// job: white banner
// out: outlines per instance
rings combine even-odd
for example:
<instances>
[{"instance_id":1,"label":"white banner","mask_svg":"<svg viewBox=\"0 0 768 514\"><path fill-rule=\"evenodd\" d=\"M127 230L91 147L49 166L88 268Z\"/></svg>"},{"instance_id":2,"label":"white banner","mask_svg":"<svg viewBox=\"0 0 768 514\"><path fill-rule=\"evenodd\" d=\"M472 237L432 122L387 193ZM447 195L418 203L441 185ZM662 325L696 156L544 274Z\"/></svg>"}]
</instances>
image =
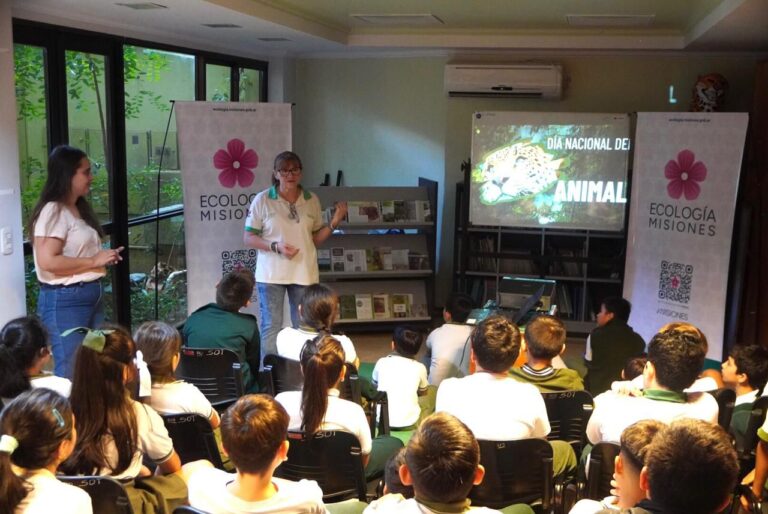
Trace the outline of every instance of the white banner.
<instances>
[{"instance_id":1,"label":"white banner","mask_svg":"<svg viewBox=\"0 0 768 514\"><path fill-rule=\"evenodd\" d=\"M648 342L663 324L680 321L689 322L701 329L709 341L708 359L721 360L733 219L748 118L747 113L638 113L624 285L624 297L632 302L630 324Z\"/></svg>"},{"instance_id":2,"label":"white banner","mask_svg":"<svg viewBox=\"0 0 768 514\"><path fill-rule=\"evenodd\" d=\"M175 106L184 197L184 215L189 313L215 300L215 287L223 274L236 268L245 267L255 271L257 250L245 248L243 244L244 224L250 204L257 193L271 185L273 161L277 154L291 148L291 104L196 102L176 102ZM257 308L255 302L248 311L255 313Z\"/></svg>"}]
</instances>

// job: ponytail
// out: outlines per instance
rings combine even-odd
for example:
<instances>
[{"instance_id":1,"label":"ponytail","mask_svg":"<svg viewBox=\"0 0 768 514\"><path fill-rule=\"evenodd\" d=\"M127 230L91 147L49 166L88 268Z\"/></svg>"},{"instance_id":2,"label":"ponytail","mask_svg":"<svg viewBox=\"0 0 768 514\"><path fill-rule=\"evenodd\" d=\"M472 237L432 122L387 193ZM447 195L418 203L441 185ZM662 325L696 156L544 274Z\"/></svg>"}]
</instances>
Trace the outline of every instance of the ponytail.
<instances>
[{"instance_id":1,"label":"ponytail","mask_svg":"<svg viewBox=\"0 0 768 514\"><path fill-rule=\"evenodd\" d=\"M320 284L313 284L305 288L301 301L301 316L304 323L321 334L330 335L332 328L337 316L338 308L338 298L335 292L327 286Z\"/></svg>"},{"instance_id":2,"label":"ponytail","mask_svg":"<svg viewBox=\"0 0 768 514\"><path fill-rule=\"evenodd\" d=\"M22 392L31 389L31 384L27 372L41 355L41 350L47 348L48 338L47 332L38 318L31 316L11 320L0 330L0 397L7 398L14 398Z\"/></svg>"},{"instance_id":3,"label":"ponytail","mask_svg":"<svg viewBox=\"0 0 768 514\"><path fill-rule=\"evenodd\" d=\"M318 431L325 417L328 406L328 391L337 384L341 373L344 367L345 355L340 343L330 336L321 334L314 339L306 342L301 353L301 365L304 376L301 407L302 417L301 429L305 434L310 435Z\"/></svg>"},{"instance_id":4,"label":"ponytail","mask_svg":"<svg viewBox=\"0 0 768 514\"><path fill-rule=\"evenodd\" d=\"M68 400L52 390L40 388L20 394L5 407L0 418L0 431L2 438L0 445L0 496L3 500L0 504L0 514L12 514L33 488L29 483L14 473L12 464L31 471L46 467L54 461L62 441L73 438L73 416Z\"/></svg>"}]
</instances>

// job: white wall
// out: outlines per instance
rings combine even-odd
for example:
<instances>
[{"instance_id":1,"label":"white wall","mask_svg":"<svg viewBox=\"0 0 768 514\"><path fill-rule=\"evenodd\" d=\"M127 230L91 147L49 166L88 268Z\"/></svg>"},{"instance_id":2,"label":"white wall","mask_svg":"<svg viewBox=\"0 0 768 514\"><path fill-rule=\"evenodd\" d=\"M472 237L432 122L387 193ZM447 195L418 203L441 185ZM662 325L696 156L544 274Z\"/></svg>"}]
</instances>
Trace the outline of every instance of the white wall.
<instances>
[{"instance_id":1,"label":"white wall","mask_svg":"<svg viewBox=\"0 0 768 514\"><path fill-rule=\"evenodd\" d=\"M25 314L25 294L21 206L19 176L19 164L14 79L12 29L10 0L0 0L0 157L0 230L7 228L11 230L13 238L13 252L9 255L0 254L0 327L9 320Z\"/></svg>"}]
</instances>

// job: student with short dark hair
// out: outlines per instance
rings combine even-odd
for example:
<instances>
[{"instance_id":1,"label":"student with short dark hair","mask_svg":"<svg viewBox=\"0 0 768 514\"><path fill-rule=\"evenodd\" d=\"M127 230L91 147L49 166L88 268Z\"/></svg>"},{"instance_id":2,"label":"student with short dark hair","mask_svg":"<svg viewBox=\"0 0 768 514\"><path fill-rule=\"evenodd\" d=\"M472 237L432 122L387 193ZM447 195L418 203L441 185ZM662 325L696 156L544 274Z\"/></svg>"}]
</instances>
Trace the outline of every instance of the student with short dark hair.
<instances>
[{"instance_id":1,"label":"student with short dark hair","mask_svg":"<svg viewBox=\"0 0 768 514\"><path fill-rule=\"evenodd\" d=\"M392 455L385 466L384 477L384 483L383 494L400 494L404 499L413 498L414 494L412 485L404 485L400 479L399 470L405 463L405 448L401 448L396 454Z\"/></svg>"},{"instance_id":2,"label":"student with short dark hair","mask_svg":"<svg viewBox=\"0 0 768 514\"><path fill-rule=\"evenodd\" d=\"M51 390L41 388L23 392L5 406L0 417L0 500L0 514L15 514L56 512L62 514L92 514L91 500L86 492L74 486L60 482L56 477L57 468L72 452L77 440L72 410L66 398Z\"/></svg>"},{"instance_id":3,"label":"student with short dark hair","mask_svg":"<svg viewBox=\"0 0 768 514\"><path fill-rule=\"evenodd\" d=\"M654 438L646 452L646 462L640 474L640 485L646 492L647 499L641 500L631 512L639 514L714 514L722 511L727 506L736 483L739 469L737 455L725 430L717 425L694 419L680 419L660 431ZM609 514L616 511L604 510L600 514Z\"/></svg>"},{"instance_id":4,"label":"student with short dark hair","mask_svg":"<svg viewBox=\"0 0 768 514\"><path fill-rule=\"evenodd\" d=\"M258 392L257 374L261 361L259 327L254 315L238 312L250 304L255 284L253 272L244 269L231 272L224 275L216 288L216 303L210 303L198 309L189 316L183 326L182 335L185 346L191 348L211 348L231 350L237 354L240 361L244 385L246 392Z\"/></svg>"},{"instance_id":5,"label":"student with short dark hair","mask_svg":"<svg viewBox=\"0 0 768 514\"><path fill-rule=\"evenodd\" d=\"M585 389L583 382L577 371L565 368L554 368L551 361L565 351L566 331L564 324L559 319L549 315L541 315L532 319L526 326L524 337L525 341L526 363L521 367L512 367L509 374L518 381L531 383L544 393Z\"/></svg>"},{"instance_id":6,"label":"student with short dark hair","mask_svg":"<svg viewBox=\"0 0 768 514\"><path fill-rule=\"evenodd\" d=\"M213 514L235 513L239 514L256 513L326 513L322 500L322 491L315 481L303 480L296 482L273 477L274 470L287 458L289 445L287 434L289 418L283 407L270 396L250 394L242 397L223 414L221 428L223 446L237 470L234 474L211 468L198 471L191 476L189 484L191 506Z\"/></svg>"},{"instance_id":7,"label":"student with short dark hair","mask_svg":"<svg viewBox=\"0 0 768 514\"><path fill-rule=\"evenodd\" d=\"M445 378L459 378L469 374L469 337L472 331L472 326L465 324L473 307L471 296L461 293L451 293L443 310L443 319L445 323L431 332L427 338L424 362L429 368L428 380L430 385L438 387Z\"/></svg>"},{"instance_id":8,"label":"student with short dark hair","mask_svg":"<svg viewBox=\"0 0 768 514\"><path fill-rule=\"evenodd\" d=\"M391 343L392 353L378 360L372 372L372 382L379 390L387 393L390 425L394 429L403 430L412 429L425 411L430 411L434 409L434 404L428 405L420 405L419 396L427 395L427 371L424 365L414 359L419 350L424 339L424 333L409 327L399 326L394 329Z\"/></svg>"},{"instance_id":9,"label":"student with short dark hair","mask_svg":"<svg viewBox=\"0 0 768 514\"><path fill-rule=\"evenodd\" d=\"M716 400L707 393L687 393L683 392L695 381L702 367L705 357L705 351L698 338L692 333L685 331L669 331L656 334L648 345L648 362L643 371L644 389L641 396L632 396L609 391L595 397L595 407L587 427L587 435L591 443L595 444L602 441L618 442L622 431L631 424L643 419L654 419L667 422L682 418L696 418L716 424L719 410Z\"/></svg>"},{"instance_id":10,"label":"student with short dark hair","mask_svg":"<svg viewBox=\"0 0 768 514\"><path fill-rule=\"evenodd\" d=\"M622 369L621 377L623 381L632 381L638 377L642 376L643 370L647 361L647 357L635 357L628 360L623 370Z\"/></svg>"},{"instance_id":11,"label":"student with short dark hair","mask_svg":"<svg viewBox=\"0 0 768 514\"><path fill-rule=\"evenodd\" d=\"M436 413L425 419L409 442L405 452L405 463L399 467L399 474L402 484L413 486L414 498L407 499L398 494L386 495L369 506L365 513L402 513L425 514L477 512L498 512L484 507L472 508L467 498L472 487L482 482L486 471L480 463L480 450L477 441L467 426L452 415L445 413ZM506 508L504 512L520 514L533 512L528 505L515 505Z\"/></svg>"},{"instance_id":12,"label":"student with short dark hair","mask_svg":"<svg viewBox=\"0 0 768 514\"><path fill-rule=\"evenodd\" d=\"M551 429L544 401L538 389L529 383L518 382L509 375L509 371L518 357L521 346L521 336L518 327L505 316L495 315L482 320L475 328L471 337L471 361L475 364L476 373L462 378L445 379L437 390L436 411L453 414L469 427L479 440L508 441L529 438L546 438ZM572 447L565 441L552 441L554 457L554 470L556 475L570 474L575 471L577 463Z\"/></svg>"},{"instance_id":13,"label":"student with short dark hair","mask_svg":"<svg viewBox=\"0 0 768 514\"><path fill-rule=\"evenodd\" d=\"M765 386L768 381L768 351L762 345L748 345L744 346L735 346L728 358L722 365L722 379L726 387L733 389L737 394L730 427L738 446L745 436L754 401L763 395Z\"/></svg>"},{"instance_id":14,"label":"student with short dark hair","mask_svg":"<svg viewBox=\"0 0 768 514\"><path fill-rule=\"evenodd\" d=\"M645 344L642 338L627 324L631 309L630 303L625 299L618 297L608 297L603 300L600 310L597 314L597 327L590 333L586 344L585 359L588 370L586 381L587 388L594 396L610 389L613 381L619 380L622 369L628 359L639 356L644 352Z\"/></svg>"}]
</instances>

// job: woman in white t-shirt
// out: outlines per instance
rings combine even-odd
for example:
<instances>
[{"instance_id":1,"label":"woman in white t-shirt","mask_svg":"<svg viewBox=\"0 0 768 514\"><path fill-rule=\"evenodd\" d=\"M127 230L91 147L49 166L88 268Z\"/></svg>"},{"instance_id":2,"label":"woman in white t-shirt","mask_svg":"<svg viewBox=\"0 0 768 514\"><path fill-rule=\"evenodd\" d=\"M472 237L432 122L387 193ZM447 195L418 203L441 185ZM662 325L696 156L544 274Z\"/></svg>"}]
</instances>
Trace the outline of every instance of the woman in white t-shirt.
<instances>
[{"instance_id":1,"label":"woman in white t-shirt","mask_svg":"<svg viewBox=\"0 0 768 514\"><path fill-rule=\"evenodd\" d=\"M102 290L100 280L106 273L106 266L115 264L121 260L120 253L124 248L101 249L103 231L93 210L86 200L93 179L90 160L83 151L64 145L55 148L49 156L47 179L29 222L29 233L33 238L33 249L36 272L40 287L37 312L50 333L56 376L71 378L74 355L82 340L82 335L77 334L61 337L62 332L77 326L96 327L103 319Z\"/></svg>"},{"instance_id":2,"label":"woman in white t-shirt","mask_svg":"<svg viewBox=\"0 0 768 514\"><path fill-rule=\"evenodd\" d=\"M321 334L330 335L342 344L347 363L353 364L358 369L360 362L353 343L350 338L344 335L332 334L332 330L338 314L338 296L330 287L320 284L314 284L306 287L298 308L301 321L299 328L287 327L283 328L278 334L276 343L278 355L296 361L300 360L301 352L307 340L311 340Z\"/></svg>"},{"instance_id":3,"label":"woman in white t-shirt","mask_svg":"<svg viewBox=\"0 0 768 514\"><path fill-rule=\"evenodd\" d=\"M48 346L48 335L44 327L38 318L31 316L11 320L0 331L0 397L5 401L14 398L26 390L43 387L53 390L68 398L72 383L67 379L43 372L43 368L50 358L50 350Z\"/></svg>"},{"instance_id":4,"label":"woman in white t-shirt","mask_svg":"<svg viewBox=\"0 0 768 514\"><path fill-rule=\"evenodd\" d=\"M286 293L290 304L292 326L297 327L299 323L298 306L305 286L319 282L319 273L315 246L322 244L345 218L347 210L346 202L339 202L329 225L323 223L320 204L317 196L301 187L302 164L298 155L289 151L281 153L275 158L272 187L257 194L250 206L245 224L244 245L259 250L255 273L260 312L261 356L276 354L276 337L283 325L283 306Z\"/></svg>"},{"instance_id":5,"label":"woman in white t-shirt","mask_svg":"<svg viewBox=\"0 0 768 514\"><path fill-rule=\"evenodd\" d=\"M71 454L76 443L77 437L72 410L67 399L52 390L41 388L20 394L4 408L0 417L0 500L0 514L40 514L52 512L63 514L92 514L91 499L86 492L74 486L60 482L55 476L59 464Z\"/></svg>"},{"instance_id":6,"label":"woman in white t-shirt","mask_svg":"<svg viewBox=\"0 0 768 514\"><path fill-rule=\"evenodd\" d=\"M86 331L84 341L77 355L70 399L75 416L79 441L73 453L61 466L66 473L76 475L98 475L109 476L124 483L134 512L150 512L158 501L166 506L162 512L170 512L177 506L185 504L187 499L187 477L201 461L182 465L161 417L150 407L131 399L125 386L136 378L136 346L129 333L119 326L108 326L102 330ZM145 457L158 467L154 476L142 463Z\"/></svg>"}]
</instances>

